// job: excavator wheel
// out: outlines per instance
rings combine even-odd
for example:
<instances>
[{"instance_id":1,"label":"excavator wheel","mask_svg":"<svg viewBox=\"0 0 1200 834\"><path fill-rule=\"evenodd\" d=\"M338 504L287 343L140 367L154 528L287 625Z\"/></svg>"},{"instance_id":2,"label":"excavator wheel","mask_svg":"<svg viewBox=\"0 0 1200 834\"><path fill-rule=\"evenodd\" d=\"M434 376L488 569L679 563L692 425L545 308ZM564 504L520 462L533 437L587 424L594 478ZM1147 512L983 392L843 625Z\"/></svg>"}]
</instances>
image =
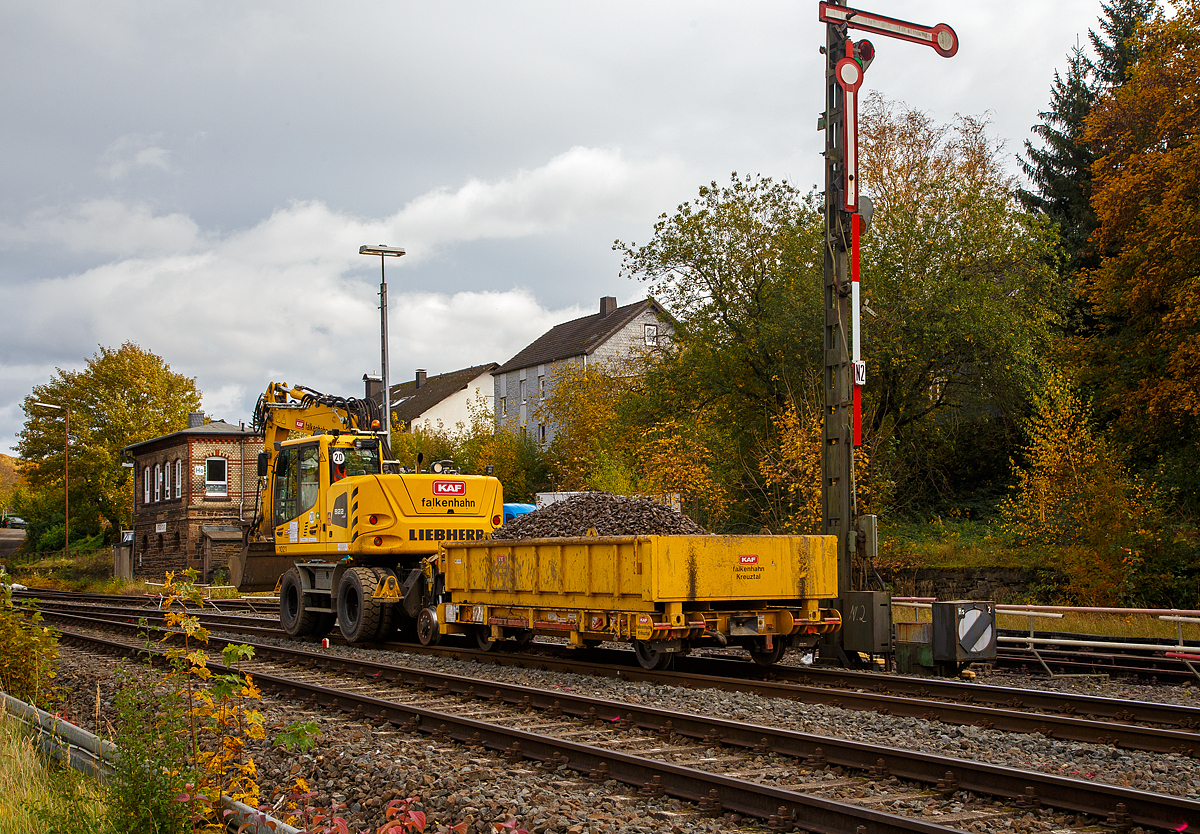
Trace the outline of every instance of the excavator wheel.
<instances>
[{"instance_id":1,"label":"excavator wheel","mask_svg":"<svg viewBox=\"0 0 1200 834\"><path fill-rule=\"evenodd\" d=\"M299 570L294 567L283 575L280 581L280 618L281 624L288 635L293 638L302 638L316 635L325 615L321 612L310 611L307 607Z\"/></svg>"},{"instance_id":2,"label":"excavator wheel","mask_svg":"<svg viewBox=\"0 0 1200 834\"><path fill-rule=\"evenodd\" d=\"M374 640L379 630L383 606L374 600L373 595L378 581L373 569L362 567L349 568L342 576L338 586L337 602L338 623L344 638L351 643L360 643Z\"/></svg>"},{"instance_id":3,"label":"excavator wheel","mask_svg":"<svg viewBox=\"0 0 1200 834\"><path fill-rule=\"evenodd\" d=\"M396 630L401 609L401 603L384 604L380 604L381 612L379 630L373 639L377 641L386 641L392 639ZM377 582L386 580L388 576L395 577L395 572L389 569L376 567L372 569Z\"/></svg>"}]
</instances>

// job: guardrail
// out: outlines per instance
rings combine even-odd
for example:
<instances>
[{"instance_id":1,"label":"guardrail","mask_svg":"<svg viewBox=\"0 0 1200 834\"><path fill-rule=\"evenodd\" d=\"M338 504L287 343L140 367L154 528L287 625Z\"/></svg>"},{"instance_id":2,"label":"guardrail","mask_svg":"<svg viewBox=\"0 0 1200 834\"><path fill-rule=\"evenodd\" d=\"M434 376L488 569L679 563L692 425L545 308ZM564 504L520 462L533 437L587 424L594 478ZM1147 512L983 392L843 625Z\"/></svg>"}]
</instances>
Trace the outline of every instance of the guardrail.
<instances>
[{"instance_id":1,"label":"guardrail","mask_svg":"<svg viewBox=\"0 0 1200 834\"><path fill-rule=\"evenodd\" d=\"M37 733L39 746L52 758L101 781L109 779L119 755L117 746L86 730L5 693L0 692L3 697L3 711L19 719ZM248 834L303 834L300 830L227 796L222 796L216 804L220 810L230 812L225 829Z\"/></svg>"}]
</instances>

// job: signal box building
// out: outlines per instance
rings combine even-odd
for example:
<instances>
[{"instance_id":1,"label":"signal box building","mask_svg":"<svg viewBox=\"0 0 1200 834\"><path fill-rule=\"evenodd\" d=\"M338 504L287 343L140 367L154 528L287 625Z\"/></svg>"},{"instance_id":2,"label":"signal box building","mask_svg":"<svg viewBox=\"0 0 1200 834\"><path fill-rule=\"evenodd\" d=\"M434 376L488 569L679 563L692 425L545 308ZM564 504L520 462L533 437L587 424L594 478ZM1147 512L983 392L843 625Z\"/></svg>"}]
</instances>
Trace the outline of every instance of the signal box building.
<instances>
[{"instance_id":1,"label":"signal box building","mask_svg":"<svg viewBox=\"0 0 1200 834\"><path fill-rule=\"evenodd\" d=\"M262 438L247 428L216 421L206 423L203 411L189 414L189 428L125 447L125 451L133 457L135 478L132 567L134 577L160 582L166 572L194 568L200 573L200 581L211 581L218 569L227 568L230 556L241 550L244 526L253 520L257 498L257 454L262 448Z\"/></svg>"}]
</instances>

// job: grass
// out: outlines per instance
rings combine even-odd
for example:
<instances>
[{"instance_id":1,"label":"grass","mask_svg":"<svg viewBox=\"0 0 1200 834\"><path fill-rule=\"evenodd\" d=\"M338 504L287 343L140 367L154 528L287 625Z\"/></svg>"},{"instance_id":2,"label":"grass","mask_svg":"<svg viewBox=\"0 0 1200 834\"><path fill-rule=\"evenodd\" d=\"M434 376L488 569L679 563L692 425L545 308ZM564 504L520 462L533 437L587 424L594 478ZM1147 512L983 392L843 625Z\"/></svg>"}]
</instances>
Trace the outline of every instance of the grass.
<instances>
[{"instance_id":1,"label":"grass","mask_svg":"<svg viewBox=\"0 0 1200 834\"><path fill-rule=\"evenodd\" d=\"M878 566L893 568L910 568L914 567L952 569L975 567L1018 568L1031 569L1045 566L1044 553L1026 548L1014 548L1006 539L995 521L982 521L955 516L951 517L936 517L928 522L890 521L881 526Z\"/></svg>"},{"instance_id":2,"label":"grass","mask_svg":"<svg viewBox=\"0 0 1200 834\"><path fill-rule=\"evenodd\" d=\"M40 750L28 727L13 716L0 711L0 831L10 834L41 834L45 832L71 831L85 834L102 832L106 795L104 787L90 778L49 760Z\"/></svg>"},{"instance_id":3,"label":"grass","mask_svg":"<svg viewBox=\"0 0 1200 834\"><path fill-rule=\"evenodd\" d=\"M137 579L130 580L114 577L111 550L74 551L69 559L61 552L44 554L32 553L9 564L8 568L12 581L34 588L89 593L98 593L137 596L148 593L152 594L160 592L163 582L153 584ZM207 594L208 598L216 600L241 598L241 594L232 588L215 588Z\"/></svg>"}]
</instances>

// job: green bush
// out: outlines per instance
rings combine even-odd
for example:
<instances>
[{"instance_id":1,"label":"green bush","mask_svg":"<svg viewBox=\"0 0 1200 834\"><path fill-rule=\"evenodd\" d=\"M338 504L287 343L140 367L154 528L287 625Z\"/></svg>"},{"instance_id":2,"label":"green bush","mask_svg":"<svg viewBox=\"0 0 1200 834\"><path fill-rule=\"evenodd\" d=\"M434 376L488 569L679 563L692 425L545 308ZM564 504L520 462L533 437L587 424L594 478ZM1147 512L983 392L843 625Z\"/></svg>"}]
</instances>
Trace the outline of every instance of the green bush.
<instances>
[{"instance_id":1,"label":"green bush","mask_svg":"<svg viewBox=\"0 0 1200 834\"><path fill-rule=\"evenodd\" d=\"M52 627L43 625L40 612L31 604L14 605L8 575L0 569L0 646L0 688L16 698L39 705L46 705L52 693L51 688L58 659L58 631Z\"/></svg>"},{"instance_id":2,"label":"green bush","mask_svg":"<svg viewBox=\"0 0 1200 834\"><path fill-rule=\"evenodd\" d=\"M109 784L108 825L111 830L149 834L185 834L192 830L189 806L175 800L196 781L189 764L184 700L180 693L159 690L155 685L158 675L139 676L127 673L114 702L119 718L114 740L120 752L119 760Z\"/></svg>"}]
</instances>

